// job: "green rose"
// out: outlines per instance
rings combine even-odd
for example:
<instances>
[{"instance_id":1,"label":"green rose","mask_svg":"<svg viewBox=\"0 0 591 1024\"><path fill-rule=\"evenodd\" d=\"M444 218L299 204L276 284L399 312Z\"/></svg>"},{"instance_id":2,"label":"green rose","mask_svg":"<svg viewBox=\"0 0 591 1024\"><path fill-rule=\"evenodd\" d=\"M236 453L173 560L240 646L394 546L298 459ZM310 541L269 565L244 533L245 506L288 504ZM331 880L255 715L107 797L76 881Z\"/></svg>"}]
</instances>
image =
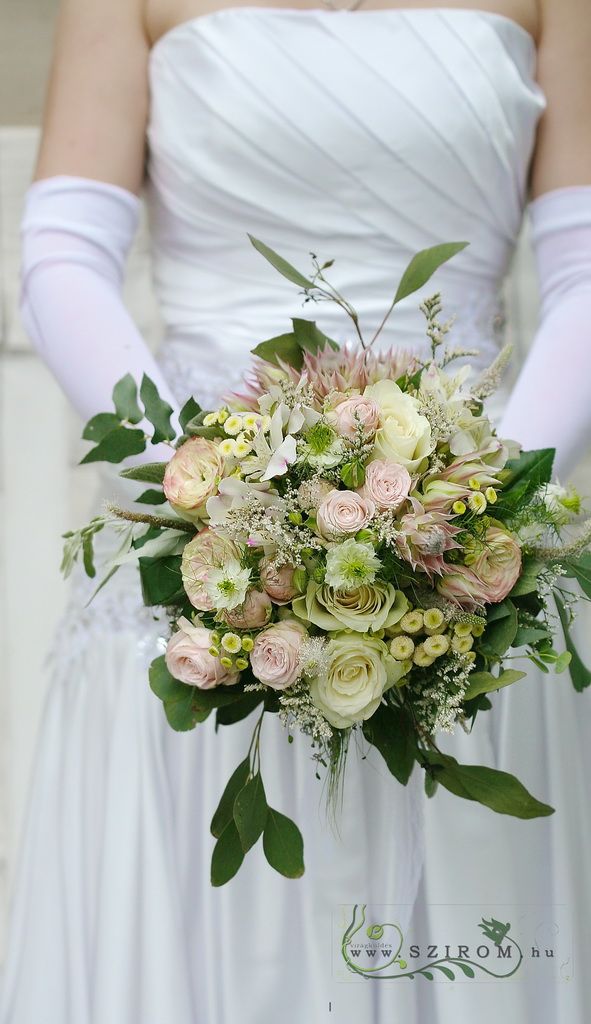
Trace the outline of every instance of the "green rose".
<instances>
[{"instance_id":1,"label":"green rose","mask_svg":"<svg viewBox=\"0 0 591 1024\"><path fill-rule=\"evenodd\" d=\"M404 665L392 658L386 645L375 637L362 637L341 633L331 638L329 646L329 661L326 673L310 680L310 695L315 705L335 728L343 729L370 718L378 708L384 692L401 679L404 673Z\"/></svg>"},{"instance_id":2,"label":"green rose","mask_svg":"<svg viewBox=\"0 0 591 1024\"><path fill-rule=\"evenodd\" d=\"M295 599L292 604L293 611L298 617L327 631L335 631L346 628L363 633L376 630L397 624L409 607L409 603L404 594L390 584L379 582L361 585L357 588L345 591L335 589L327 584L320 584L310 581L305 594Z\"/></svg>"}]
</instances>

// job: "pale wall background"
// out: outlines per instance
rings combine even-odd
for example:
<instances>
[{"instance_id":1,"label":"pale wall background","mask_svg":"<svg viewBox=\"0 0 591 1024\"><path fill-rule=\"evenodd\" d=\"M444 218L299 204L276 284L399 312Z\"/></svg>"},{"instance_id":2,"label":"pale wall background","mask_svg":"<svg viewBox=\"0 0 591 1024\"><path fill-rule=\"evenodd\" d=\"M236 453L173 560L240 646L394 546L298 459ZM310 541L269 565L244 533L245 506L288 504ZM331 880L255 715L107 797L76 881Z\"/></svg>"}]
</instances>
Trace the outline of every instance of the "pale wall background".
<instances>
[{"instance_id":1,"label":"pale wall background","mask_svg":"<svg viewBox=\"0 0 591 1024\"><path fill-rule=\"evenodd\" d=\"M10 884L14 874L37 733L42 715L47 681L43 661L65 598L66 588L58 575L62 532L85 521L95 486L94 472L88 467L78 468L80 427L47 371L31 350L17 318L19 226L23 197L30 180L36 152L44 84L48 67L56 0L1 0L0 17L0 682L0 958L3 944ZM536 320L536 285L527 240L524 235L508 289L510 332L516 348L516 368L522 360ZM158 318L150 292L147 236L143 224L130 260L126 292L127 302L149 342L154 345L158 335ZM591 458L577 474L579 486L591 496Z\"/></svg>"}]
</instances>

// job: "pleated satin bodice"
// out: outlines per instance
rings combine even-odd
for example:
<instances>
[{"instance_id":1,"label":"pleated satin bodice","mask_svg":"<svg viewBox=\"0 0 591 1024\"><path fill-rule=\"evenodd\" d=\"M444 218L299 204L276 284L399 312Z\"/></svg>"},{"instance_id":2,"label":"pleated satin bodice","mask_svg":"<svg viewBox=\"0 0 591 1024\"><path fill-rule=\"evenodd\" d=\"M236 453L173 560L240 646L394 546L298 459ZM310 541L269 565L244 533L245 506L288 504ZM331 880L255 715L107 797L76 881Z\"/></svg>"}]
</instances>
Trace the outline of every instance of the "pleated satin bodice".
<instances>
[{"instance_id":1,"label":"pleated satin bodice","mask_svg":"<svg viewBox=\"0 0 591 1024\"><path fill-rule=\"evenodd\" d=\"M155 284L167 328L161 358L179 392L195 389L207 398L236 380L254 343L289 329L289 316L313 318L339 341L352 336L345 314L329 303L303 305L296 288L280 277L249 244L247 232L259 237L307 273L310 269L309 251L336 262L330 273L334 285L356 306L367 335L378 325L402 270L415 250L444 241L468 240L471 247L444 267L422 294L442 290L446 313L456 313L455 342L482 350L477 363L488 363L499 345L499 292L521 225L536 127L546 101L535 79L535 41L518 24L502 16L473 10L447 9L340 11L244 7L225 9L179 24L156 42L150 57L151 99L147 196L151 219ZM408 298L397 308L381 342L424 347L424 321L417 309L421 295Z\"/></svg>"}]
</instances>

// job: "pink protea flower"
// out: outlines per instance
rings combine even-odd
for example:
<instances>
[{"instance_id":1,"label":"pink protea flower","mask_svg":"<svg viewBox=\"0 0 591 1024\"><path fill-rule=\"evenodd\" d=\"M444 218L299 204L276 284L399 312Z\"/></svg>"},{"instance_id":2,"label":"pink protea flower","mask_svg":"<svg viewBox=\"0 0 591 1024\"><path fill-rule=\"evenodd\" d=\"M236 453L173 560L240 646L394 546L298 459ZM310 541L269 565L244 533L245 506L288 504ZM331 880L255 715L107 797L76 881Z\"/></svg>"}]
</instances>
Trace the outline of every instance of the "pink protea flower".
<instances>
[{"instance_id":1,"label":"pink protea flower","mask_svg":"<svg viewBox=\"0 0 591 1024\"><path fill-rule=\"evenodd\" d=\"M437 582L436 589L443 597L464 610L473 612L481 608L490 600L484 583L473 569L458 563L457 565L448 565L446 573Z\"/></svg>"},{"instance_id":2,"label":"pink protea flower","mask_svg":"<svg viewBox=\"0 0 591 1024\"><path fill-rule=\"evenodd\" d=\"M462 548L455 538L461 529L449 522L450 517L441 511L426 511L417 498L410 498L414 511L406 514L401 519L396 541L401 557L410 563L413 569L423 570L431 579L435 574L442 575L446 570L446 564L444 560L444 553L449 550Z\"/></svg>"},{"instance_id":3,"label":"pink protea flower","mask_svg":"<svg viewBox=\"0 0 591 1024\"><path fill-rule=\"evenodd\" d=\"M258 411L258 399L269 391L271 386L282 381L297 383L305 374L314 391L318 407L322 406L324 399L332 392L362 391L365 387L384 379L395 380L406 372L412 373L416 367L416 354L410 350L393 347L382 352L364 351L351 345L346 345L337 351L327 347L316 355L305 353L302 369L298 371L284 363L277 366L260 359L255 359L250 377L246 379L247 392L228 396L228 404L235 409Z\"/></svg>"}]
</instances>

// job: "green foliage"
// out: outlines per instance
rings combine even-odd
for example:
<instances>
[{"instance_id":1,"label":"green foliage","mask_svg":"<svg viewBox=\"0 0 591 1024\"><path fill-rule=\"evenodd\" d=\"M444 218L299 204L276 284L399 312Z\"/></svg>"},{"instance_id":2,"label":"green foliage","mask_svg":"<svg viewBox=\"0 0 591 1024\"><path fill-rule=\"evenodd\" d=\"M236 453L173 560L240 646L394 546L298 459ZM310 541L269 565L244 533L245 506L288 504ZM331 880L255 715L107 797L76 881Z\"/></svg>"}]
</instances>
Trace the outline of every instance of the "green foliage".
<instances>
[{"instance_id":1,"label":"green foliage","mask_svg":"<svg viewBox=\"0 0 591 1024\"><path fill-rule=\"evenodd\" d=\"M149 505L152 506L160 505L165 503L167 499L163 492L160 490L150 488L146 490L139 496L135 500L136 503Z\"/></svg>"},{"instance_id":2,"label":"green foliage","mask_svg":"<svg viewBox=\"0 0 591 1024\"><path fill-rule=\"evenodd\" d=\"M213 852L211 866L211 882L214 887L218 887L227 883L238 871L244 859L244 854L235 821L231 819L217 841Z\"/></svg>"},{"instance_id":3,"label":"green foliage","mask_svg":"<svg viewBox=\"0 0 591 1024\"><path fill-rule=\"evenodd\" d=\"M167 720L175 731L188 731L194 728L197 723L204 720L209 715L209 710L202 710L195 703L196 688L183 683L175 679L169 672L163 655L154 660L150 665L149 674L150 686L155 695L162 700Z\"/></svg>"},{"instance_id":4,"label":"green foliage","mask_svg":"<svg viewBox=\"0 0 591 1024\"><path fill-rule=\"evenodd\" d=\"M233 816L239 834L243 852L246 853L257 841L265 828L268 815L268 807L261 774L258 772L250 778L236 796L233 805Z\"/></svg>"},{"instance_id":5,"label":"green foliage","mask_svg":"<svg viewBox=\"0 0 591 1024\"><path fill-rule=\"evenodd\" d=\"M506 599L499 604L491 606L487 618L487 625L479 646L479 651L493 658L500 658L512 645L518 630L518 622L517 609L511 600Z\"/></svg>"},{"instance_id":6,"label":"green foliage","mask_svg":"<svg viewBox=\"0 0 591 1024\"><path fill-rule=\"evenodd\" d=\"M120 421L126 421L134 424L139 422L143 418L143 414L137 400L137 386L135 381L131 374L128 374L117 382L114 387L112 396L117 416Z\"/></svg>"},{"instance_id":7,"label":"green foliage","mask_svg":"<svg viewBox=\"0 0 591 1024\"><path fill-rule=\"evenodd\" d=\"M100 442L108 433L120 425L120 421L117 415L113 413L99 413L92 418L86 425L82 434L82 438L96 443Z\"/></svg>"},{"instance_id":8,"label":"green foliage","mask_svg":"<svg viewBox=\"0 0 591 1024\"><path fill-rule=\"evenodd\" d=\"M572 638L570 631L570 622L566 607L562 597L557 591L554 591L554 596L564 636L566 649L571 656L571 660L569 666L569 671L573 685L576 691L581 692L591 684L591 672L583 662L579 655Z\"/></svg>"},{"instance_id":9,"label":"green foliage","mask_svg":"<svg viewBox=\"0 0 591 1024\"><path fill-rule=\"evenodd\" d=\"M416 737L411 717L405 709L382 703L375 713L363 723L363 733L367 740L376 747L382 756L389 770L402 785L407 785L417 756L417 746Z\"/></svg>"},{"instance_id":10,"label":"green foliage","mask_svg":"<svg viewBox=\"0 0 591 1024\"><path fill-rule=\"evenodd\" d=\"M199 404L191 396L182 408L179 414L179 422L183 431L186 431L187 424L193 419L203 412Z\"/></svg>"},{"instance_id":11,"label":"green foliage","mask_svg":"<svg viewBox=\"0 0 591 1024\"><path fill-rule=\"evenodd\" d=\"M314 283L298 271L292 265L263 242L248 234L249 240L256 250L284 277L291 282L307 290L314 287Z\"/></svg>"},{"instance_id":12,"label":"green foliage","mask_svg":"<svg viewBox=\"0 0 591 1024\"><path fill-rule=\"evenodd\" d=\"M140 466L130 468L120 471L119 475L123 478L145 483L162 484L164 477L167 463L163 462L158 462L154 463L147 463Z\"/></svg>"},{"instance_id":13,"label":"green foliage","mask_svg":"<svg viewBox=\"0 0 591 1024\"><path fill-rule=\"evenodd\" d=\"M519 458L508 462L500 477L503 487L496 514L508 511L514 511L527 501L539 487L551 480L555 449L547 449L520 452Z\"/></svg>"},{"instance_id":14,"label":"green foliage","mask_svg":"<svg viewBox=\"0 0 591 1024\"><path fill-rule=\"evenodd\" d=\"M166 557L140 557L138 561L143 601L148 606L166 606L175 602L175 599L183 598L184 594L181 572L181 556L170 556Z\"/></svg>"},{"instance_id":15,"label":"green foliage","mask_svg":"<svg viewBox=\"0 0 591 1024\"><path fill-rule=\"evenodd\" d=\"M278 366L282 363L288 364L297 370L301 370L303 363L303 350L298 343L293 332L274 337L258 344L252 351L253 354L268 362Z\"/></svg>"},{"instance_id":16,"label":"green foliage","mask_svg":"<svg viewBox=\"0 0 591 1024\"><path fill-rule=\"evenodd\" d=\"M156 385L145 373L142 379L140 390L140 396L145 409L145 415L155 429L151 440L151 444L157 444L163 441L170 441L174 439L175 433L170 420L173 410L171 406L160 397Z\"/></svg>"},{"instance_id":17,"label":"green foliage","mask_svg":"<svg viewBox=\"0 0 591 1024\"><path fill-rule=\"evenodd\" d=\"M242 720L250 715L254 709L258 707L265 699L264 691L251 691L242 695L240 699L231 704L217 710L216 715L216 732L220 725L230 725Z\"/></svg>"},{"instance_id":18,"label":"green foliage","mask_svg":"<svg viewBox=\"0 0 591 1024\"><path fill-rule=\"evenodd\" d=\"M211 822L211 831L213 836L219 838L226 827L233 817L233 810L235 798L247 782L250 774L250 765L248 756L237 767L228 781Z\"/></svg>"},{"instance_id":19,"label":"green foliage","mask_svg":"<svg viewBox=\"0 0 591 1024\"><path fill-rule=\"evenodd\" d=\"M269 864L282 875L288 878L299 878L304 873L303 842L301 832L293 821L275 809L269 807L267 819L263 834L263 847L266 858Z\"/></svg>"},{"instance_id":20,"label":"green foliage","mask_svg":"<svg viewBox=\"0 0 591 1024\"><path fill-rule=\"evenodd\" d=\"M111 463L118 463L130 456L139 454L145 450L145 437L143 431L128 428L120 424L102 436L98 444L85 455L80 464L87 464L100 461L105 461Z\"/></svg>"},{"instance_id":21,"label":"green foliage","mask_svg":"<svg viewBox=\"0 0 591 1024\"><path fill-rule=\"evenodd\" d=\"M537 800L526 789L513 775L483 766L461 765L452 757L441 753L428 751L424 755L434 774L436 781L457 796L478 802L490 808L495 812L525 819L547 816L553 813L553 808Z\"/></svg>"},{"instance_id":22,"label":"green foliage","mask_svg":"<svg viewBox=\"0 0 591 1024\"><path fill-rule=\"evenodd\" d=\"M515 670L505 670L500 673L499 676L495 676L488 672L473 672L469 677L469 684L464 696L464 700L469 700L486 693L503 688L516 682L525 677L526 673Z\"/></svg>"},{"instance_id":23,"label":"green foliage","mask_svg":"<svg viewBox=\"0 0 591 1024\"><path fill-rule=\"evenodd\" d=\"M466 248L469 243L465 242L445 243L418 252L411 260L404 272L397 289L394 300L394 304L423 287L441 265Z\"/></svg>"},{"instance_id":24,"label":"green foliage","mask_svg":"<svg viewBox=\"0 0 591 1024\"><path fill-rule=\"evenodd\" d=\"M566 560L562 563L566 571L565 576L572 578L576 578L582 590L587 597L591 598L591 551L585 551L579 555Z\"/></svg>"},{"instance_id":25,"label":"green foliage","mask_svg":"<svg viewBox=\"0 0 591 1024\"><path fill-rule=\"evenodd\" d=\"M317 326L315 322L300 318L292 318L293 330L293 334L300 348L314 355L328 347L335 351L339 351L339 345L333 340L323 333Z\"/></svg>"}]
</instances>

